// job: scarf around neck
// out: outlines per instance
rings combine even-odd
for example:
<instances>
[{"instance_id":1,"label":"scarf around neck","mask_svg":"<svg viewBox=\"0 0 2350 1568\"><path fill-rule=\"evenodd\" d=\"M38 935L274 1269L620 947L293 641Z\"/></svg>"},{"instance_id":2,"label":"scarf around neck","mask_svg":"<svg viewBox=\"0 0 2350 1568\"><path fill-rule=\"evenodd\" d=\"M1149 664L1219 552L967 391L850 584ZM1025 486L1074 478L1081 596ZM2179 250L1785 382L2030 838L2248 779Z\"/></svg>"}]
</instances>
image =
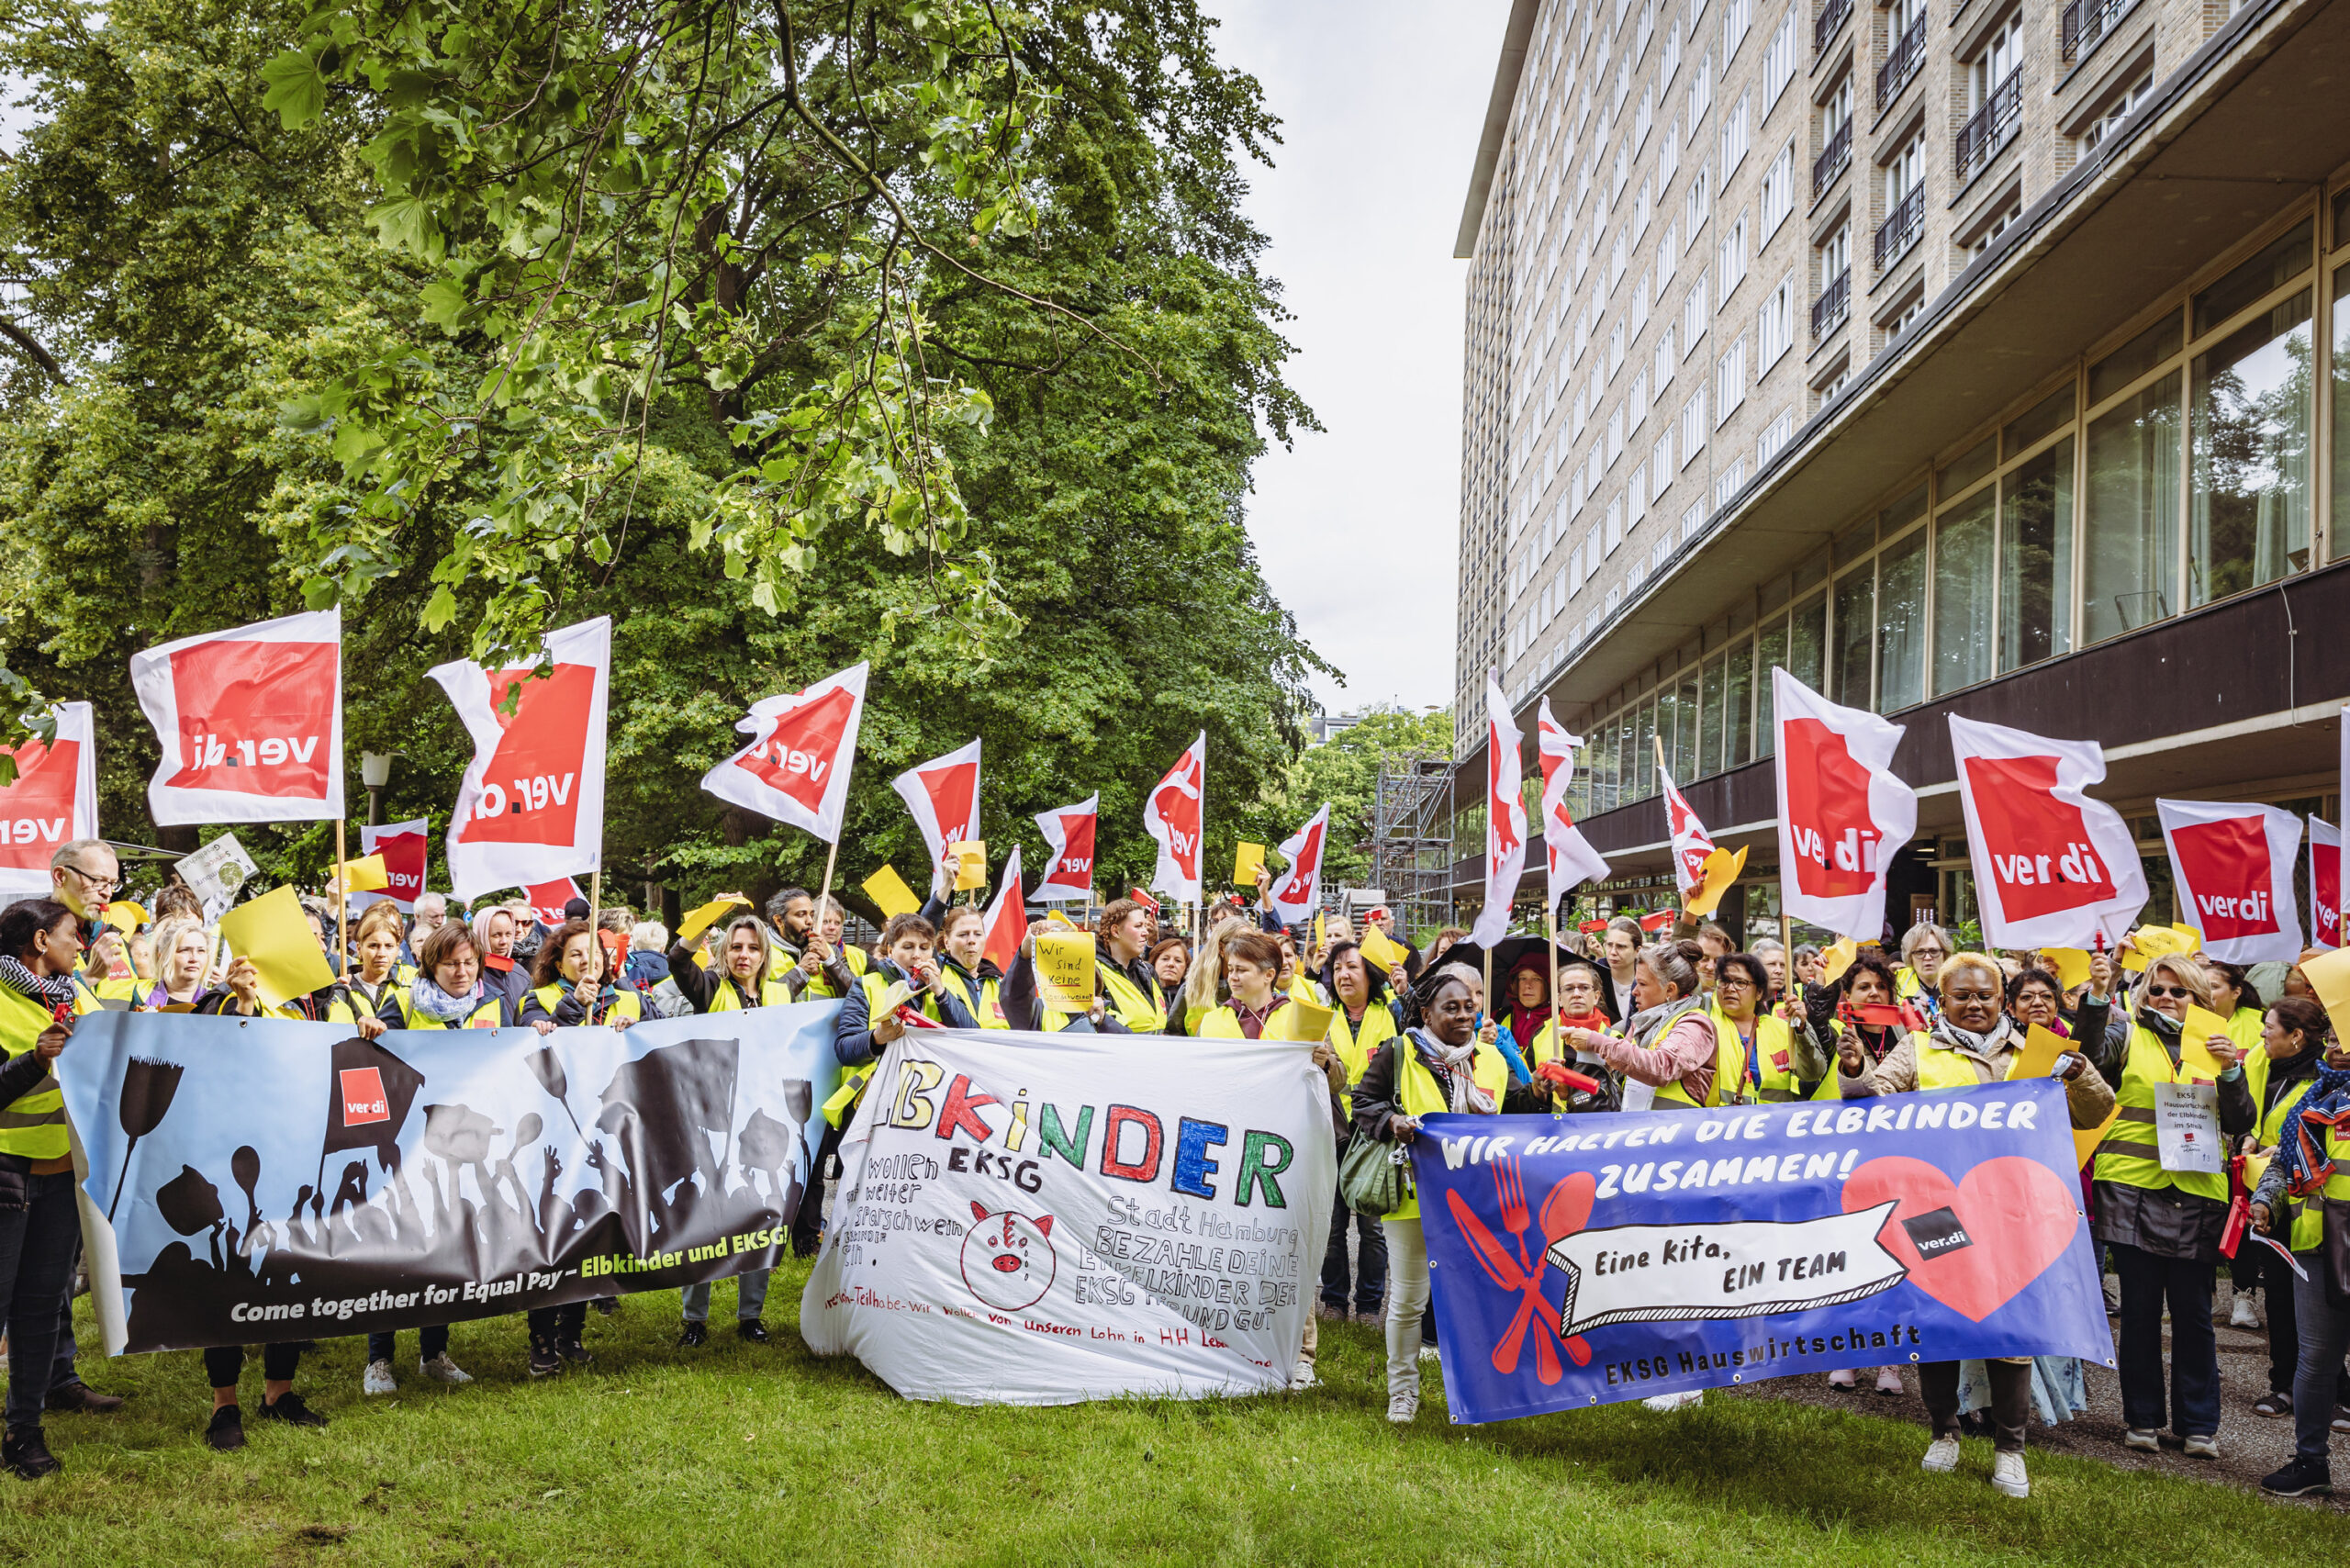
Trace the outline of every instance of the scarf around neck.
<instances>
[{"instance_id":1,"label":"scarf around neck","mask_svg":"<svg viewBox=\"0 0 2350 1568\"><path fill-rule=\"evenodd\" d=\"M425 1016L444 1025L463 1020L482 1004L486 995L479 982L465 996L453 996L443 991L428 975L420 975L409 985L410 1006Z\"/></svg>"},{"instance_id":2,"label":"scarf around neck","mask_svg":"<svg viewBox=\"0 0 2350 1568\"><path fill-rule=\"evenodd\" d=\"M2285 1172L2288 1193L2298 1199L2322 1190L2335 1170L2334 1162L2327 1158L2319 1127L2340 1129L2350 1126L2350 1070L2320 1067L2287 1119L2279 1157Z\"/></svg>"},{"instance_id":3,"label":"scarf around neck","mask_svg":"<svg viewBox=\"0 0 2350 1568\"><path fill-rule=\"evenodd\" d=\"M71 1007L75 998L73 981L69 976L39 976L15 957L0 955L0 983L52 1011L60 1007Z\"/></svg>"},{"instance_id":4,"label":"scarf around neck","mask_svg":"<svg viewBox=\"0 0 2350 1568\"><path fill-rule=\"evenodd\" d=\"M1948 1048L1970 1051L1991 1062L1997 1062L2002 1050L2016 1048L2020 1033L2010 1018L2002 1014L1993 1030L1980 1033L1964 1029L1949 1020L1946 1014L1936 1017L1931 1032L1933 1040Z\"/></svg>"},{"instance_id":5,"label":"scarf around neck","mask_svg":"<svg viewBox=\"0 0 2350 1568\"><path fill-rule=\"evenodd\" d=\"M1409 1031L1418 1057L1444 1093L1449 1109L1457 1114L1492 1114L1497 1109L1494 1096L1473 1081L1472 1067L1475 1047L1475 1038L1457 1047L1447 1047L1419 1027Z\"/></svg>"}]
</instances>

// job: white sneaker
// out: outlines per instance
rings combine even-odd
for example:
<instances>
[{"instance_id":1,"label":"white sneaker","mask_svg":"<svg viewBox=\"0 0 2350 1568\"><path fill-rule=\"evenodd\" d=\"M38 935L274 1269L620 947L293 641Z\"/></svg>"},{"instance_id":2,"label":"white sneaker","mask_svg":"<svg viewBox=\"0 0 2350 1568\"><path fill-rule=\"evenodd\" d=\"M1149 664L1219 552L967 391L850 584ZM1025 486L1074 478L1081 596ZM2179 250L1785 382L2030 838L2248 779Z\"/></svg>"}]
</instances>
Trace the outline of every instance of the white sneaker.
<instances>
[{"instance_id":1,"label":"white sneaker","mask_svg":"<svg viewBox=\"0 0 2350 1568\"><path fill-rule=\"evenodd\" d=\"M1318 1381L1313 1361L1300 1361L1297 1365L1288 1387L1291 1392L1301 1392L1317 1385Z\"/></svg>"},{"instance_id":2,"label":"white sneaker","mask_svg":"<svg viewBox=\"0 0 2350 1568\"><path fill-rule=\"evenodd\" d=\"M1423 1344L1418 1352L1418 1360L1425 1361L1440 1361L1440 1355L1438 1346L1431 1344Z\"/></svg>"},{"instance_id":3,"label":"white sneaker","mask_svg":"<svg viewBox=\"0 0 2350 1568\"><path fill-rule=\"evenodd\" d=\"M1874 1385L1874 1391L1881 1395L1898 1395L1904 1392L1901 1375L1897 1368L1887 1367L1879 1369Z\"/></svg>"},{"instance_id":4,"label":"white sneaker","mask_svg":"<svg viewBox=\"0 0 2350 1568\"><path fill-rule=\"evenodd\" d=\"M2184 1439L2184 1451L2186 1456L2217 1461L2221 1455L2215 1435L2187 1436Z\"/></svg>"},{"instance_id":5,"label":"white sneaker","mask_svg":"<svg viewBox=\"0 0 2350 1568\"><path fill-rule=\"evenodd\" d=\"M1957 1438L1942 1437L1932 1440L1923 1456L1920 1468L1925 1472L1936 1473L1948 1473L1953 1472L1960 1457L1961 1446Z\"/></svg>"},{"instance_id":6,"label":"white sneaker","mask_svg":"<svg viewBox=\"0 0 2350 1568\"><path fill-rule=\"evenodd\" d=\"M420 1360L420 1371L431 1379L449 1385L463 1385L474 1381L470 1375L458 1368L445 1350L431 1360Z\"/></svg>"},{"instance_id":7,"label":"white sneaker","mask_svg":"<svg viewBox=\"0 0 2350 1568\"><path fill-rule=\"evenodd\" d=\"M366 1364L363 1378L363 1393L369 1395L390 1394L397 1392L397 1385L389 1360L375 1360Z\"/></svg>"},{"instance_id":8,"label":"white sneaker","mask_svg":"<svg viewBox=\"0 0 2350 1568\"><path fill-rule=\"evenodd\" d=\"M2260 1318L2253 1305L2249 1295L2240 1294L2234 1297L2229 1326L2233 1328L2257 1330L2262 1327Z\"/></svg>"},{"instance_id":9,"label":"white sneaker","mask_svg":"<svg viewBox=\"0 0 2350 1568\"><path fill-rule=\"evenodd\" d=\"M2009 1497L2023 1498L2030 1496L2030 1486L2022 1452L2001 1451L1995 1454L1995 1463L1991 1482L1994 1489Z\"/></svg>"},{"instance_id":10,"label":"white sneaker","mask_svg":"<svg viewBox=\"0 0 2350 1568\"><path fill-rule=\"evenodd\" d=\"M1855 1389L1856 1385L1854 1375L1850 1370L1839 1370L1829 1372L1829 1385L1832 1388L1849 1391Z\"/></svg>"},{"instance_id":11,"label":"white sneaker","mask_svg":"<svg viewBox=\"0 0 2350 1568\"><path fill-rule=\"evenodd\" d=\"M1420 1397L1416 1392L1398 1392L1391 1394L1386 1418L1393 1424L1408 1424L1416 1420Z\"/></svg>"},{"instance_id":12,"label":"white sneaker","mask_svg":"<svg viewBox=\"0 0 2350 1568\"><path fill-rule=\"evenodd\" d=\"M2132 1450L2149 1452L2159 1452L2159 1438L2154 1429L2129 1428L2125 1434L2125 1447Z\"/></svg>"}]
</instances>

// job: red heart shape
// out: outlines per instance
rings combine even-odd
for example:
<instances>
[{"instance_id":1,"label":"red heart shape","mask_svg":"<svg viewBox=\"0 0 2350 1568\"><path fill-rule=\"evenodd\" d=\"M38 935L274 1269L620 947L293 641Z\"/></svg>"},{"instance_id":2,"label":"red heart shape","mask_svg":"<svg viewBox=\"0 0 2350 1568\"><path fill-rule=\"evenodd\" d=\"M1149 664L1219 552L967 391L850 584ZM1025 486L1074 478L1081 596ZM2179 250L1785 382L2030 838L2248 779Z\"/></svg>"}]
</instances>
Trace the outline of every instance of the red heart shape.
<instances>
[{"instance_id":1,"label":"red heart shape","mask_svg":"<svg viewBox=\"0 0 2350 1568\"><path fill-rule=\"evenodd\" d=\"M1883 1157L1858 1167L1845 1183L1841 1199L1846 1213L1862 1211L1892 1200L1896 1205L1878 1234L1882 1245L1908 1270L1908 1281L1942 1304L1978 1324L2027 1287L2063 1254L2081 1224L2077 1187L2035 1159L2013 1156L1991 1159L1974 1168L1955 1185L1940 1168L1909 1157ZM1922 1259L1901 1221L1946 1207L1952 1210L1974 1245Z\"/></svg>"}]
</instances>

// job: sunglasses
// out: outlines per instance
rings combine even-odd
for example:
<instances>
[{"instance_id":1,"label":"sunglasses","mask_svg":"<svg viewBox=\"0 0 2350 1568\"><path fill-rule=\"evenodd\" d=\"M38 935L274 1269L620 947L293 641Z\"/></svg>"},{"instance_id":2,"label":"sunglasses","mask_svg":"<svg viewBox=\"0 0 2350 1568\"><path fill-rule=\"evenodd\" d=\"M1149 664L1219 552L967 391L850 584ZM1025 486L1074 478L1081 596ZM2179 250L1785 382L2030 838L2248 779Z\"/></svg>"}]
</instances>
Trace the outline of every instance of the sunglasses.
<instances>
[{"instance_id":1,"label":"sunglasses","mask_svg":"<svg viewBox=\"0 0 2350 1568\"><path fill-rule=\"evenodd\" d=\"M2188 998L2192 994L2186 987L2156 984L2147 986L2146 994L2153 998Z\"/></svg>"}]
</instances>

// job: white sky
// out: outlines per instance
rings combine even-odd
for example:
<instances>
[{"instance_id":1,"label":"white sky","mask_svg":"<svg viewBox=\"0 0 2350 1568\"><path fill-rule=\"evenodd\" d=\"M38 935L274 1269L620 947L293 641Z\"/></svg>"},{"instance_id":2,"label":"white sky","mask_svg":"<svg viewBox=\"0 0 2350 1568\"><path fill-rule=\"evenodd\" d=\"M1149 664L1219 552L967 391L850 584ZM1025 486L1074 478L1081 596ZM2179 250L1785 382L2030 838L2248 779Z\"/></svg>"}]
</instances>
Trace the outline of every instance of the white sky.
<instances>
[{"instance_id":1,"label":"white sky","mask_svg":"<svg viewBox=\"0 0 2350 1568\"><path fill-rule=\"evenodd\" d=\"M1248 518L1268 580L1314 647L1348 679L1316 681L1316 693L1334 713L1383 700L1418 708L1451 700L1455 651L1462 310L1467 265L1451 255L1510 4L1503 0L1207 0L1219 18L1218 58L1259 78L1284 138L1273 169L1255 168L1248 211L1271 241L1262 264L1284 286L1294 353L1286 374L1327 429L1271 450L1258 465Z\"/></svg>"}]
</instances>

